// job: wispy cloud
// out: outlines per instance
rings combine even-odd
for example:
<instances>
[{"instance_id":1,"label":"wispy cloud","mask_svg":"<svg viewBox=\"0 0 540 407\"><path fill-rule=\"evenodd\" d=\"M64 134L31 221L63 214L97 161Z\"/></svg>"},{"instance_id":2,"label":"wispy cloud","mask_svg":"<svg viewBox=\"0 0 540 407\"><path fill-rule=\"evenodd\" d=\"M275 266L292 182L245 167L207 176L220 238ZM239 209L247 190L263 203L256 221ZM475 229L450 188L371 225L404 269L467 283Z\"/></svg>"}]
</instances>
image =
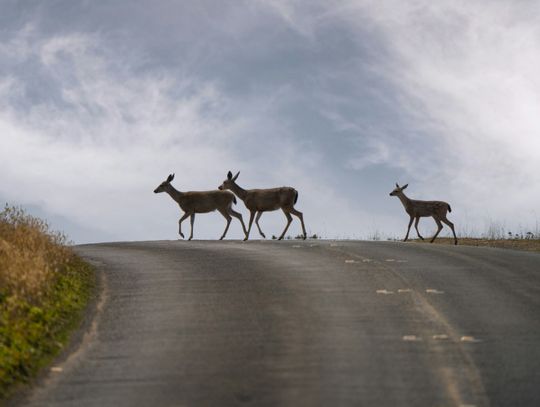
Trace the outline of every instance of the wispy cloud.
<instances>
[{"instance_id":1,"label":"wispy cloud","mask_svg":"<svg viewBox=\"0 0 540 407\"><path fill-rule=\"evenodd\" d=\"M355 117L339 106L358 105L357 93L348 94L342 104L336 105L334 96L322 95L328 101L324 114L333 122L337 131L350 130L358 135L358 155L348 160L354 169L361 170L371 165L385 163L405 171L401 178L414 180L419 194L425 198L435 195L447 197L474 218L486 216L507 220L510 225L527 224L536 218L534 211L540 199L540 119L537 113L540 107L540 84L537 73L540 69L540 29L537 23L540 9L536 2L521 2L518 7L515 2L453 1L430 2L421 0L412 2L347 0L329 6L308 24L303 19L285 18L288 24L300 26L300 33L317 22L321 26L347 26L358 43L370 42L370 59L357 61L356 67L360 72L368 66L375 82L384 79L378 88L390 96L384 103L395 103L393 116L367 124L365 117ZM358 86L353 77L348 77L352 87ZM298 7L300 2L288 2Z\"/></svg>"},{"instance_id":2,"label":"wispy cloud","mask_svg":"<svg viewBox=\"0 0 540 407\"><path fill-rule=\"evenodd\" d=\"M102 230L103 236L127 239L174 237L178 212L171 200L150 192L169 172L176 171L177 186L185 190L216 188L229 169L243 171L240 179L246 188L292 184L300 190L299 208L305 211L308 229L331 236L364 237L371 232L401 234L404 220L401 206L387 196L394 181L410 182L413 197L451 200L456 224L482 229L486 216L513 224L530 224L540 197L540 120L536 114L540 98L540 34L537 3L446 1L389 2L349 0L335 2L271 0L233 4L203 1L191 6L162 0L159 8L127 7L121 2L91 9L79 4L67 22L61 24L53 6L23 13L31 18L0 33L0 170L3 175L0 197L10 201L39 206L51 214L63 216L80 226ZM196 236L216 237L224 227L218 214L198 218ZM281 214L266 215L261 222L278 235L284 221ZM75 240L85 240L84 234L75 234ZM230 236L241 236L239 227Z\"/></svg>"},{"instance_id":3,"label":"wispy cloud","mask_svg":"<svg viewBox=\"0 0 540 407\"><path fill-rule=\"evenodd\" d=\"M83 224L95 225L124 237L123 229L142 232L147 225L142 225L140 219L150 212L159 213L160 203L149 192L169 171L176 170L190 175L184 182L185 187L202 184L210 164L230 161L232 155L227 142L243 124L241 118L231 116L229 102L209 83L199 83L193 78L174 78L164 75L133 75L109 61L112 56L99 38L83 35L69 35L44 39L28 38L23 48L27 50L21 64L35 59L41 73L58 92L59 98L37 103L31 100L32 90L27 83L14 75L3 79L0 97L5 107L0 111L0 124L3 142L0 161L4 178L1 194L19 202L28 202L37 199L48 211L70 217ZM26 109L17 108L22 104L27 104ZM162 219L155 219L158 226ZM26 31L19 35L27 36Z\"/></svg>"},{"instance_id":4,"label":"wispy cloud","mask_svg":"<svg viewBox=\"0 0 540 407\"><path fill-rule=\"evenodd\" d=\"M65 217L84 227L101 230L104 236L126 239L144 239L175 236L178 208L167 196L154 196L151 191L169 172L177 171L176 185L184 191L216 188L228 169L242 169L242 182L249 186L282 184L287 182L301 189L301 199L307 212L320 212L340 205L342 215L347 204L334 194L333 187L315 178L310 171L318 166L321 154L306 151L291 137L289 130L276 119L283 97L288 97L286 87L243 101L231 100L215 83L192 76L176 77L165 71L133 72L129 64L125 66L101 36L78 33L41 38L24 28L11 41L21 46L18 64L26 69L32 63L32 72L47 80L48 99L37 95L42 89L31 89L32 83L14 69L1 80L0 95L4 108L0 109L0 130L4 147L0 153L0 169L5 176L0 193L11 201L39 206L52 215ZM198 237L216 237L223 226L218 214L197 221ZM267 216L262 221L277 231L285 224L282 215ZM307 225L315 231L325 228L330 235L334 230L327 219ZM75 240L84 241L85 235L75 235ZM230 235L241 236L239 228ZM350 223L350 217L342 220L342 224Z\"/></svg>"}]
</instances>

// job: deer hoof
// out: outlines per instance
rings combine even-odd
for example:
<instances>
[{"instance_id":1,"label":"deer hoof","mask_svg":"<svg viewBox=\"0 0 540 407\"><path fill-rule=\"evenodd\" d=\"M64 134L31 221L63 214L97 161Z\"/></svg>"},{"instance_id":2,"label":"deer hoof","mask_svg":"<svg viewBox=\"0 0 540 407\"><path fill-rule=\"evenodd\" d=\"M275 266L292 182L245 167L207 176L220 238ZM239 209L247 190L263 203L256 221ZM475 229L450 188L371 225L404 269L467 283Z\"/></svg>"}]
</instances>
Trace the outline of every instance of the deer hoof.
<instances>
[{"instance_id":1,"label":"deer hoof","mask_svg":"<svg viewBox=\"0 0 540 407\"><path fill-rule=\"evenodd\" d=\"M307 236L304 234L303 236L303 240L306 240Z\"/></svg>"},{"instance_id":2,"label":"deer hoof","mask_svg":"<svg viewBox=\"0 0 540 407\"><path fill-rule=\"evenodd\" d=\"M248 239L247 235L243 240L243 241L247 241Z\"/></svg>"},{"instance_id":3,"label":"deer hoof","mask_svg":"<svg viewBox=\"0 0 540 407\"><path fill-rule=\"evenodd\" d=\"M266 237L262 232L261 235L263 238L267 238Z\"/></svg>"}]
</instances>

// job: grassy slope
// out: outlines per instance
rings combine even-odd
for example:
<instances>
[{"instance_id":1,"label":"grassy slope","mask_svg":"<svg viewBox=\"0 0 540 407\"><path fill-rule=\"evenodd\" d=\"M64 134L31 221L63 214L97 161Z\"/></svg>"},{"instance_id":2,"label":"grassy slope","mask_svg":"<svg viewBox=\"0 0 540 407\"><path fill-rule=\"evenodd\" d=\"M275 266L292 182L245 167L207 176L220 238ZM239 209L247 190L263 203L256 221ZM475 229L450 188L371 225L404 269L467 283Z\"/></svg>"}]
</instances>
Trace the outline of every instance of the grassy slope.
<instances>
[{"instance_id":1,"label":"grassy slope","mask_svg":"<svg viewBox=\"0 0 540 407\"><path fill-rule=\"evenodd\" d=\"M510 249L527 251L540 252L540 239L494 239L472 238L459 238L458 244L463 245L489 247L505 248ZM453 238L437 238L433 244L454 244ZM429 239L423 242L420 240L413 240L416 242L422 243L429 242Z\"/></svg>"},{"instance_id":2,"label":"grassy slope","mask_svg":"<svg viewBox=\"0 0 540 407\"><path fill-rule=\"evenodd\" d=\"M85 306L92 295L95 284L94 272L91 267L76 256L64 245L64 238L49 232L45 223L26 215L20 210L7 209L0 213L0 400L8 396L18 383L25 383L54 358L68 341L70 332L80 324Z\"/></svg>"}]
</instances>

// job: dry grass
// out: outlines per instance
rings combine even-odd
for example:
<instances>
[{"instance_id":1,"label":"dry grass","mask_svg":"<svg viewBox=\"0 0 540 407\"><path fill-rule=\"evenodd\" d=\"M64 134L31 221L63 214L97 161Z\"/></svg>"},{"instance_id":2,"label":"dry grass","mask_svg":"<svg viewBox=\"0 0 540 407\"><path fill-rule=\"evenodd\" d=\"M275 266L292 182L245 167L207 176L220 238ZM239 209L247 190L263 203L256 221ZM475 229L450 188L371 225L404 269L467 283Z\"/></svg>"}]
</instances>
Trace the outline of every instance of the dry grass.
<instances>
[{"instance_id":1,"label":"dry grass","mask_svg":"<svg viewBox=\"0 0 540 407\"><path fill-rule=\"evenodd\" d=\"M49 291L54 280L62 265L69 261L73 254L65 245L65 239L63 235L49 232L48 225L42 220L25 214L22 209L6 207L0 214L0 286L3 292L10 297L25 300L31 303L38 303Z\"/></svg>"},{"instance_id":2,"label":"dry grass","mask_svg":"<svg viewBox=\"0 0 540 407\"><path fill-rule=\"evenodd\" d=\"M26 214L20 208L6 207L0 214L0 398L6 395L9 387L18 382L25 381L59 351L67 339L67 334L76 322L90 295L93 278L92 270L84 263L65 245L66 239L62 234L50 232L46 222Z\"/></svg>"},{"instance_id":3,"label":"dry grass","mask_svg":"<svg viewBox=\"0 0 540 407\"><path fill-rule=\"evenodd\" d=\"M540 239L528 239L524 238L504 239L469 238L458 238L458 244L461 245L502 248L536 252L540 252ZM453 238L437 238L433 244L449 244L453 246L454 242ZM429 241L422 242L421 240L416 240L414 241L424 243Z\"/></svg>"}]
</instances>

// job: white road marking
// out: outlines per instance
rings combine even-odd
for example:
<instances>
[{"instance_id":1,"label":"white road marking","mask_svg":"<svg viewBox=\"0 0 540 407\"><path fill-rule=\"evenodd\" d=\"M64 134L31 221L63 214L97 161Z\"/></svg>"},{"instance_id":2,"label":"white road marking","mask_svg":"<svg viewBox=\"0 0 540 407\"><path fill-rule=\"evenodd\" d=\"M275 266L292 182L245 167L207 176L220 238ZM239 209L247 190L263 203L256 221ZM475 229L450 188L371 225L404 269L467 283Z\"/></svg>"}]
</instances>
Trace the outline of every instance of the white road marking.
<instances>
[{"instance_id":1,"label":"white road marking","mask_svg":"<svg viewBox=\"0 0 540 407\"><path fill-rule=\"evenodd\" d=\"M405 263L409 261L407 260L397 260L396 262L401 263Z\"/></svg>"},{"instance_id":2,"label":"white road marking","mask_svg":"<svg viewBox=\"0 0 540 407\"><path fill-rule=\"evenodd\" d=\"M449 338L449 336L445 334L436 334L435 336L434 334L432 338L435 340L448 340Z\"/></svg>"},{"instance_id":3,"label":"white road marking","mask_svg":"<svg viewBox=\"0 0 540 407\"><path fill-rule=\"evenodd\" d=\"M475 343L480 342L482 341L478 339L473 336L463 336L460 338L461 342Z\"/></svg>"},{"instance_id":4,"label":"white road marking","mask_svg":"<svg viewBox=\"0 0 540 407\"><path fill-rule=\"evenodd\" d=\"M398 293L407 293L412 292L412 289L407 288L405 289L398 289Z\"/></svg>"},{"instance_id":5,"label":"white road marking","mask_svg":"<svg viewBox=\"0 0 540 407\"><path fill-rule=\"evenodd\" d=\"M436 289L431 288L424 290L427 292L425 293L434 294L444 294L444 291L440 291Z\"/></svg>"},{"instance_id":6,"label":"white road marking","mask_svg":"<svg viewBox=\"0 0 540 407\"><path fill-rule=\"evenodd\" d=\"M395 259L385 259L386 262L395 262Z\"/></svg>"},{"instance_id":7,"label":"white road marking","mask_svg":"<svg viewBox=\"0 0 540 407\"><path fill-rule=\"evenodd\" d=\"M415 335L406 335L402 337L403 342L404 341L417 342L422 341L422 338L419 337Z\"/></svg>"},{"instance_id":8,"label":"white road marking","mask_svg":"<svg viewBox=\"0 0 540 407\"><path fill-rule=\"evenodd\" d=\"M376 293L379 294L390 295L395 293L393 291L389 291L385 289L381 289L383 290L377 290Z\"/></svg>"},{"instance_id":9,"label":"white road marking","mask_svg":"<svg viewBox=\"0 0 540 407\"><path fill-rule=\"evenodd\" d=\"M62 367L58 367L54 366L56 367L51 367L50 371L55 373L59 373L63 371L63 368Z\"/></svg>"},{"instance_id":10,"label":"white road marking","mask_svg":"<svg viewBox=\"0 0 540 407\"><path fill-rule=\"evenodd\" d=\"M366 262L366 263L374 261L371 259L363 259L362 262Z\"/></svg>"},{"instance_id":11,"label":"white road marking","mask_svg":"<svg viewBox=\"0 0 540 407\"><path fill-rule=\"evenodd\" d=\"M351 259L347 259L346 261L345 259L345 263L350 263L348 264L352 263L355 263L355 260Z\"/></svg>"}]
</instances>

